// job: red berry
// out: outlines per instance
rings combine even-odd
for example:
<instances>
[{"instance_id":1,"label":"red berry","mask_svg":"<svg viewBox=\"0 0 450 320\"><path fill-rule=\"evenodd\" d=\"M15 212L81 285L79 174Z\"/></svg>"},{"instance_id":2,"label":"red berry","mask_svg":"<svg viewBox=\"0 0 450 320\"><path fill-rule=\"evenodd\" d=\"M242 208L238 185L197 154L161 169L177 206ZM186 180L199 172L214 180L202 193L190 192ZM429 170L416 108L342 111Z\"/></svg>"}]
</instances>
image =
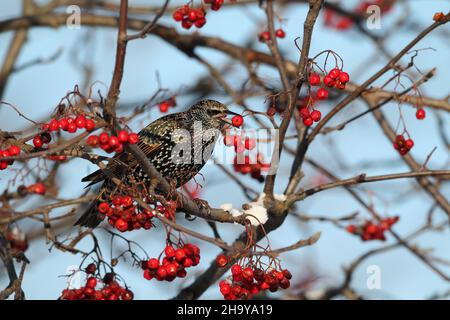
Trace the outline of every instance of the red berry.
<instances>
[{"instance_id":1,"label":"red berry","mask_svg":"<svg viewBox=\"0 0 450 320\"><path fill-rule=\"evenodd\" d=\"M228 258L224 255L221 254L216 257L216 262L219 267L223 267L227 265L228 261Z\"/></svg>"},{"instance_id":2,"label":"red berry","mask_svg":"<svg viewBox=\"0 0 450 320\"><path fill-rule=\"evenodd\" d=\"M243 269L242 274L243 278L246 279L250 280L253 279L253 271L252 269L247 267L248 268Z\"/></svg>"},{"instance_id":3,"label":"red berry","mask_svg":"<svg viewBox=\"0 0 450 320\"><path fill-rule=\"evenodd\" d=\"M77 130L77 126L75 122L70 122L72 123L69 123L67 127L67 131L70 133L75 133Z\"/></svg>"},{"instance_id":4,"label":"red berry","mask_svg":"<svg viewBox=\"0 0 450 320\"><path fill-rule=\"evenodd\" d=\"M335 80L339 77L340 73L340 70L337 68L335 68L331 70L328 74L333 80Z\"/></svg>"},{"instance_id":5,"label":"red berry","mask_svg":"<svg viewBox=\"0 0 450 320\"><path fill-rule=\"evenodd\" d=\"M231 271L232 275L237 276L235 275L240 275L242 272L242 267L240 265L236 264L231 267Z\"/></svg>"},{"instance_id":6,"label":"red berry","mask_svg":"<svg viewBox=\"0 0 450 320\"><path fill-rule=\"evenodd\" d=\"M255 140L250 138L246 138L244 142L244 145L247 150L251 150L255 148L256 144Z\"/></svg>"},{"instance_id":7,"label":"red berry","mask_svg":"<svg viewBox=\"0 0 450 320\"><path fill-rule=\"evenodd\" d=\"M108 203L106 202L101 202L98 206L98 211L103 214L106 214L110 209L110 207Z\"/></svg>"},{"instance_id":8,"label":"red berry","mask_svg":"<svg viewBox=\"0 0 450 320\"><path fill-rule=\"evenodd\" d=\"M276 37L280 38L284 38L286 34L285 34L284 30L280 28L281 29L277 29L275 32Z\"/></svg>"},{"instance_id":9,"label":"red berry","mask_svg":"<svg viewBox=\"0 0 450 320\"><path fill-rule=\"evenodd\" d=\"M409 139L405 141L405 144L406 148L411 149L414 145L414 141L411 139Z\"/></svg>"},{"instance_id":10,"label":"red berry","mask_svg":"<svg viewBox=\"0 0 450 320\"><path fill-rule=\"evenodd\" d=\"M119 141L119 142L124 143L128 142L128 140L129 136L127 131L123 130L122 130L120 131L119 131L117 136Z\"/></svg>"},{"instance_id":11,"label":"red berry","mask_svg":"<svg viewBox=\"0 0 450 320\"><path fill-rule=\"evenodd\" d=\"M343 84L347 83L350 79L349 74L346 72L340 72L339 77L339 81Z\"/></svg>"},{"instance_id":12,"label":"red berry","mask_svg":"<svg viewBox=\"0 0 450 320\"><path fill-rule=\"evenodd\" d=\"M36 148L38 148L42 147L43 143L43 142L40 136L38 135L39 136L35 136L33 140L33 143Z\"/></svg>"},{"instance_id":13,"label":"red berry","mask_svg":"<svg viewBox=\"0 0 450 320\"><path fill-rule=\"evenodd\" d=\"M162 266L158 268L157 271L158 280L164 280L167 276L167 271L165 267Z\"/></svg>"},{"instance_id":14,"label":"red berry","mask_svg":"<svg viewBox=\"0 0 450 320\"><path fill-rule=\"evenodd\" d=\"M178 22L182 20L183 19L183 15L181 11L177 10L173 13L173 19Z\"/></svg>"},{"instance_id":15,"label":"red berry","mask_svg":"<svg viewBox=\"0 0 450 320\"><path fill-rule=\"evenodd\" d=\"M232 122L233 126L238 127L242 126L243 122L243 117L239 115L235 115L234 117L233 115Z\"/></svg>"},{"instance_id":16,"label":"red berry","mask_svg":"<svg viewBox=\"0 0 450 320\"><path fill-rule=\"evenodd\" d=\"M190 20L186 19L183 19L182 23L182 27L186 29L190 29L191 28L193 24Z\"/></svg>"},{"instance_id":17,"label":"red berry","mask_svg":"<svg viewBox=\"0 0 450 320\"><path fill-rule=\"evenodd\" d=\"M90 277L87 279L86 286L90 288L95 288L97 284L97 279L94 277Z\"/></svg>"},{"instance_id":18,"label":"red berry","mask_svg":"<svg viewBox=\"0 0 450 320\"><path fill-rule=\"evenodd\" d=\"M203 17L198 18L195 22L196 23L194 23L197 28L202 28L206 23L206 19Z\"/></svg>"},{"instance_id":19,"label":"red berry","mask_svg":"<svg viewBox=\"0 0 450 320\"><path fill-rule=\"evenodd\" d=\"M170 246L166 246L165 251L165 253L166 257L171 258L175 256L175 250L172 246L168 245Z\"/></svg>"},{"instance_id":20,"label":"red berry","mask_svg":"<svg viewBox=\"0 0 450 320\"><path fill-rule=\"evenodd\" d=\"M44 195L46 192L46 188L44 184L40 182L37 183L32 185L28 188L29 192L33 192L32 193Z\"/></svg>"},{"instance_id":21,"label":"red berry","mask_svg":"<svg viewBox=\"0 0 450 320\"><path fill-rule=\"evenodd\" d=\"M220 287L220 291L223 295L227 295L230 294L231 290L231 286L229 284L225 284L227 285L224 285Z\"/></svg>"},{"instance_id":22,"label":"red berry","mask_svg":"<svg viewBox=\"0 0 450 320\"><path fill-rule=\"evenodd\" d=\"M114 136L110 136L109 139L108 143L110 147L117 147L119 144L120 143L118 137Z\"/></svg>"},{"instance_id":23,"label":"red berry","mask_svg":"<svg viewBox=\"0 0 450 320\"><path fill-rule=\"evenodd\" d=\"M309 78L309 82L311 86L316 86L320 84L320 76L316 73L312 73Z\"/></svg>"},{"instance_id":24,"label":"red berry","mask_svg":"<svg viewBox=\"0 0 450 320\"><path fill-rule=\"evenodd\" d=\"M186 254L184 250L182 249L177 249L175 252L175 259L179 262L181 262L186 258Z\"/></svg>"},{"instance_id":25,"label":"red berry","mask_svg":"<svg viewBox=\"0 0 450 320\"><path fill-rule=\"evenodd\" d=\"M321 117L321 112L318 110L313 110L311 113L311 117L314 122L316 122L320 121Z\"/></svg>"},{"instance_id":26,"label":"red berry","mask_svg":"<svg viewBox=\"0 0 450 320\"><path fill-rule=\"evenodd\" d=\"M51 131L55 131L59 130L59 125L57 120L53 119L49 122L49 130Z\"/></svg>"},{"instance_id":27,"label":"red berry","mask_svg":"<svg viewBox=\"0 0 450 320\"><path fill-rule=\"evenodd\" d=\"M160 112L164 113L168 111L170 104L166 101L163 102L159 104L159 108Z\"/></svg>"},{"instance_id":28,"label":"red berry","mask_svg":"<svg viewBox=\"0 0 450 320\"><path fill-rule=\"evenodd\" d=\"M95 264L94 263L90 263L86 268L86 270L85 268L86 273L90 274L94 274L96 270L97 269Z\"/></svg>"},{"instance_id":29,"label":"red berry","mask_svg":"<svg viewBox=\"0 0 450 320\"><path fill-rule=\"evenodd\" d=\"M65 118L63 118L58 120L58 125L59 129L66 131L68 126L68 120Z\"/></svg>"},{"instance_id":30,"label":"red berry","mask_svg":"<svg viewBox=\"0 0 450 320\"><path fill-rule=\"evenodd\" d=\"M267 31L263 31L265 32L260 33L259 38L260 41L262 42L266 42L270 40L270 33Z\"/></svg>"},{"instance_id":31,"label":"red berry","mask_svg":"<svg viewBox=\"0 0 450 320\"><path fill-rule=\"evenodd\" d=\"M335 80L334 80L328 75L326 75L323 80L324 84L328 87L333 87L335 84Z\"/></svg>"},{"instance_id":32,"label":"red berry","mask_svg":"<svg viewBox=\"0 0 450 320\"><path fill-rule=\"evenodd\" d=\"M86 124L86 119L84 115L78 115L75 120L75 123L78 129L80 129L85 128Z\"/></svg>"},{"instance_id":33,"label":"red berry","mask_svg":"<svg viewBox=\"0 0 450 320\"><path fill-rule=\"evenodd\" d=\"M232 146L234 143L234 136L224 136L224 144L227 146Z\"/></svg>"},{"instance_id":34,"label":"red berry","mask_svg":"<svg viewBox=\"0 0 450 320\"><path fill-rule=\"evenodd\" d=\"M195 10L191 10L188 15L188 19L193 22L195 22L197 19L197 11Z\"/></svg>"},{"instance_id":35,"label":"red berry","mask_svg":"<svg viewBox=\"0 0 450 320\"><path fill-rule=\"evenodd\" d=\"M159 260L155 258L150 258L152 259L148 260L148 267L153 270L154 270L158 269L159 265Z\"/></svg>"},{"instance_id":36,"label":"red berry","mask_svg":"<svg viewBox=\"0 0 450 320\"><path fill-rule=\"evenodd\" d=\"M119 231L123 232L127 230L128 230L128 224L125 220L121 219L118 219L117 221L116 219L115 226Z\"/></svg>"},{"instance_id":37,"label":"red berry","mask_svg":"<svg viewBox=\"0 0 450 320\"><path fill-rule=\"evenodd\" d=\"M102 132L99 136L99 142L102 144L108 144L109 140L109 136L106 132Z\"/></svg>"},{"instance_id":38,"label":"red berry","mask_svg":"<svg viewBox=\"0 0 450 320\"><path fill-rule=\"evenodd\" d=\"M90 135L92 136L89 136L87 140L87 144L92 147L96 147L99 143L99 137L95 135Z\"/></svg>"},{"instance_id":39,"label":"red berry","mask_svg":"<svg viewBox=\"0 0 450 320\"><path fill-rule=\"evenodd\" d=\"M356 231L356 226L351 224L347 226L346 229L348 232L354 234Z\"/></svg>"},{"instance_id":40,"label":"red berry","mask_svg":"<svg viewBox=\"0 0 450 320\"><path fill-rule=\"evenodd\" d=\"M20 154L21 150L18 146L12 145L14 146L10 146L8 149L11 156L15 156Z\"/></svg>"},{"instance_id":41,"label":"red berry","mask_svg":"<svg viewBox=\"0 0 450 320\"><path fill-rule=\"evenodd\" d=\"M95 129L95 122L91 119L86 119L85 126L84 128L89 132Z\"/></svg>"},{"instance_id":42,"label":"red berry","mask_svg":"<svg viewBox=\"0 0 450 320\"><path fill-rule=\"evenodd\" d=\"M323 88L319 88L317 92L317 97L319 100L323 100L327 99L329 94L327 90Z\"/></svg>"},{"instance_id":43,"label":"red berry","mask_svg":"<svg viewBox=\"0 0 450 320\"><path fill-rule=\"evenodd\" d=\"M426 117L426 113L424 109L423 108L419 108L416 112L416 118L420 120L422 120Z\"/></svg>"},{"instance_id":44,"label":"red berry","mask_svg":"<svg viewBox=\"0 0 450 320\"><path fill-rule=\"evenodd\" d=\"M313 124L313 120L312 117L307 117L303 119L303 124L308 127L312 125Z\"/></svg>"},{"instance_id":45,"label":"red berry","mask_svg":"<svg viewBox=\"0 0 450 320\"><path fill-rule=\"evenodd\" d=\"M139 136L135 133L131 133L130 135L129 133L128 142L131 144L136 144L139 140Z\"/></svg>"}]
</instances>

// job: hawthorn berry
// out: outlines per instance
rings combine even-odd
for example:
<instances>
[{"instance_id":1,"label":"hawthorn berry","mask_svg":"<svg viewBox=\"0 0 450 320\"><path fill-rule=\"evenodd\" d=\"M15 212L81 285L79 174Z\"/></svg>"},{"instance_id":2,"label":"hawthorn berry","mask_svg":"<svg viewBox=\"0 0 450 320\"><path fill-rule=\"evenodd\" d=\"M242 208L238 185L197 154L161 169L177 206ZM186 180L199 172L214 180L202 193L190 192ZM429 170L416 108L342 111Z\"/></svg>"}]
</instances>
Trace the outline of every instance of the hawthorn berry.
<instances>
[{"instance_id":1,"label":"hawthorn berry","mask_svg":"<svg viewBox=\"0 0 450 320\"><path fill-rule=\"evenodd\" d=\"M242 126L243 122L243 117L239 115L236 115L232 117L232 124L233 126L238 127Z\"/></svg>"},{"instance_id":2,"label":"hawthorn berry","mask_svg":"<svg viewBox=\"0 0 450 320\"><path fill-rule=\"evenodd\" d=\"M41 136L35 136L33 139L33 143L36 148L39 148L43 146L43 142Z\"/></svg>"},{"instance_id":3,"label":"hawthorn berry","mask_svg":"<svg viewBox=\"0 0 450 320\"><path fill-rule=\"evenodd\" d=\"M328 87L333 87L335 85L336 81L332 79L329 75L326 75L323 80L324 84Z\"/></svg>"},{"instance_id":4,"label":"hawthorn berry","mask_svg":"<svg viewBox=\"0 0 450 320\"><path fill-rule=\"evenodd\" d=\"M90 136L89 136L87 140L87 144L92 147L96 147L99 143L99 137L96 135L92 135Z\"/></svg>"},{"instance_id":5,"label":"hawthorn berry","mask_svg":"<svg viewBox=\"0 0 450 320\"><path fill-rule=\"evenodd\" d=\"M348 73L346 72L340 72L339 77L339 81L343 84L347 83L350 79L350 77Z\"/></svg>"},{"instance_id":6,"label":"hawthorn berry","mask_svg":"<svg viewBox=\"0 0 450 320\"><path fill-rule=\"evenodd\" d=\"M227 265L228 261L228 260L227 256L226 256L222 254L216 257L216 264L220 267L225 267Z\"/></svg>"},{"instance_id":7,"label":"hawthorn berry","mask_svg":"<svg viewBox=\"0 0 450 320\"><path fill-rule=\"evenodd\" d=\"M75 118L75 123L78 129L80 129L85 128L86 124L86 119L84 115L81 114L79 115Z\"/></svg>"},{"instance_id":8,"label":"hawthorn berry","mask_svg":"<svg viewBox=\"0 0 450 320\"><path fill-rule=\"evenodd\" d=\"M138 134L134 133L130 133L132 134L129 134L128 143L132 144L136 144L139 140L139 138Z\"/></svg>"},{"instance_id":9,"label":"hawthorn berry","mask_svg":"<svg viewBox=\"0 0 450 320\"><path fill-rule=\"evenodd\" d=\"M9 149L8 149L11 156L15 156L20 154L21 150L18 146L12 145L14 146L10 146Z\"/></svg>"},{"instance_id":10,"label":"hawthorn berry","mask_svg":"<svg viewBox=\"0 0 450 320\"><path fill-rule=\"evenodd\" d=\"M255 140L250 138L246 138L244 142L245 149L250 150L254 149L256 145L256 144Z\"/></svg>"},{"instance_id":11,"label":"hawthorn berry","mask_svg":"<svg viewBox=\"0 0 450 320\"><path fill-rule=\"evenodd\" d=\"M125 220L121 219L117 219L115 223L116 230L117 229L122 232L123 232L127 230L128 230L128 224Z\"/></svg>"},{"instance_id":12,"label":"hawthorn berry","mask_svg":"<svg viewBox=\"0 0 450 320\"><path fill-rule=\"evenodd\" d=\"M418 110L417 108L416 114L416 118L420 120L422 120L426 117L426 113L424 109L423 108L419 108Z\"/></svg>"},{"instance_id":13,"label":"hawthorn berry","mask_svg":"<svg viewBox=\"0 0 450 320\"><path fill-rule=\"evenodd\" d=\"M321 112L318 110L313 110L311 113L311 117L314 122L316 122L320 121L321 117Z\"/></svg>"},{"instance_id":14,"label":"hawthorn berry","mask_svg":"<svg viewBox=\"0 0 450 320\"><path fill-rule=\"evenodd\" d=\"M85 269L86 273L89 274L94 274L97 268L95 264L94 263L90 263Z\"/></svg>"},{"instance_id":15,"label":"hawthorn berry","mask_svg":"<svg viewBox=\"0 0 450 320\"><path fill-rule=\"evenodd\" d=\"M284 30L280 28L279 30L278 28L275 32L276 37L279 38L284 38L285 36L286 35Z\"/></svg>"},{"instance_id":16,"label":"hawthorn berry","mask_svg":"<svg viewBox=\"0 0 450 320\"><path fill-rule=\"evenodd\" d=\"M335 68L331 70L330 71L328 74L331 78L331 79L335 80L338 79L338 78L340 74L340 70L337 68Z\"/></svg>"},{"instance_id":17,"label":"hawthorn berry","mask_svg":"<svg viewBox=\"0 0 450 320\"><path fill-rule=\"evenodd\" d=\"M327 90L323 88L319 88L317 92L317 98L320 100L325 100L327 99L329 94Z\"/></svg>"},{"instance_id":18,"label":"hawthorn berry","mask_svg":"<svg viewBox=\"0 0 450 320\"><path fill-rule=\"evenodd\" d=\"M90 132L91 130L92 132L95 128L95 122L91 119L86 119L85 127L86 131Z\"/></svg>"},{"instance_id":19,"label":"hawthorn berry","mask_svg":"<svg viewBox=\"0 0 450 320\"><path fill-rule=\"evenodd\" d=\"M312 73L309 78L309 82L311 86L316 86L320 84L320 76L316 73Z\"/></svg>"}]
</instances>

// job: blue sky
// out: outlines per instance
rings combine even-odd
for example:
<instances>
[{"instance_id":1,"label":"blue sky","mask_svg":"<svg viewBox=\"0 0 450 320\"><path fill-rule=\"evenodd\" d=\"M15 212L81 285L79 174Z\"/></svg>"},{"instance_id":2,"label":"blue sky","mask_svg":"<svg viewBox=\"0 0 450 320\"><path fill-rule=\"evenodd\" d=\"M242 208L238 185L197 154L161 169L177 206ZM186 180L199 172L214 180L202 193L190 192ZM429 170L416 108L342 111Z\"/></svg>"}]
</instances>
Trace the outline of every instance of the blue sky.
<instances>
[{"instance_id":1,"label":"blue sky","mask_svg":"<svg viewBox=\"0 0 450 320\"><path fill-rule=\"evenodd\" d=\"M4 100L16 105L29 117L36 120L44 120L65 94L82 81L81 66L71 61L71 53L76 52L84 62L89 58L94 68L93 79L103 83L95 87L103 92L110 81L113 67L116 31L109 29L89 29L84 26L78 30L41 28L30 31L28 41L19 58L18 66L38 57L49 57L62 47L63 54L51 64L35 66L14 74L9 81ZM311 157L343 177L349 177L362 172L372 175L407 171L381 130L370 115L351 124L344 130L325 136L319 136L309 150ZM270 235L271 246L276 248L291 244L318 231L322 231L322 237L316 245L283 255L281 260L299 279L310 269L314 269L323 279L321 284L338 284L342 276L341 268L368 250L386 244L379 242L363 243L356 238L330 224L320 223L299 224L295 219L288 217L286 223ZM120 102L144 101L156 90L155 72L159 73L163 86L175 92L181 87L192 84L207 72L205 68L156 37L151 36L129 43ZM351 286L370 297L418 299L448 289L447 285L414 256L401 248L367 259L356 272ZM357 83L365 80L385 63L381 56L374 58L373 44L355 31L340 32L324 27L321 16L315 27L311 50L312 54L331 48L344 59L345 69ZM376 211L402 217L394 229L403 236L423 223L427 211L431 205L430 198L422 192L412 192L415 182L402 180L365 185L360 194L367 199L368 190L372 190L376 196L374 203ZM27 255L31 262L27 269L23 285L29 299L55 299L65 286L64 275L69 265L78 265L80 257L54 250L49 254L49 245L42 239L32 242ZM241 43L262 29L258 23L264 21L263 11L238 7L208 14L208 22L201 32L208 35L218 36L234 43ZM422 72L437 68L436 76L423 86L422 94L440 98L448 95L448 58L450 49L442 31L450 32L448 25L423 40L416 48L435 48L420 53L415 62ZM202 243L202 264L190 271L187 278L169 283L148 282L143 279L141 271L129 267L127 263L120 263L118 269L139 299L163 299L172 297L178 287L186 285L207 268L218 249ZM412 154L421 164L433 147L437 147L430 163L433 169L448 168L449 155L439 138L436 119L430 111L426 121L417 121L414 116L416 110L405 104L402 110L415 144ZM340 216L357 211L364 217L368 214L343 190L333 189L309 198L298 205L298 211L313 215ZM402 28L389 39L387 46L389 52L396 53L430 22L435 11L449 11L449 1L411 1L410 24L408 29ZM211 164L202 171L206 179L203 197L214 207L228 201L239 207L246 200L237 187ZM299 55L292 41L301 34L307 6L299 6L282 13L287 37L279 43L287 57L296 62ZM82 193L80 179L95 168L81 159L67 164L59 177L61 182L61 197L76 197ZM447 229L442 234L422 236L418 242L424 248L434 248L437 255L450 260L449 233ZM149 232L138 232L130 237L140 242L150 254L157 254L163 245L163 233L153 230ZM2 130L16 130L27 124L9 109L0 107L0 126ZM366 288L366 268L370 265L379 265L382 272L382 290L368 292ZM1 20L20 15L20 1L10 1L0 4ZM277 192L281 192L284 188L292 159L286 156L282 158ZM226 61L226 56L208 49L200 49L199 54L218 67ZM355 102L337 117L336 124L366 108L361 102ZM383 19L380 33L384 33L402 12L398 6L391 15ZM387 161L394 163L387 168L361 168L358 163L369 161ZM220 226L228 242L243 230L238 226ZM383 108L392 124L398 119L398 104L389 104ZM131 125L137 132L146 122L161 116L154 110L141 121L134 121ZM4 54L13 33L2 33L0 37L0 59ZM303 186L310 186L316 174L306 165ZM199 231L210 232L205 223L198 222L185 224ZM213 286L203 298L219 298L218 286ZM273 83L277 83L277 73L264 67L264 73ZM27 220L22 225L33 232L41 227ZM239 68L228 79L242 79L246 76ZM92 46L86 46L82 36L91 31ZM1 173L0 190L4 189L9 177ZM252 106L261 108L262 99L251 99ZM259 190L263 187L249 179L243 180ZM337 157L349 166L344 170L339 167ZM441 192L449 198L450 190L447 184ZM172 19L163 19L161 23L176 26ZM437 211L436 216L444 220L443 211ZM265 45L257 44L258 49L268 51ZM180 106L191 101L180 98ZM0 281L1 287L7 283L4 276ZM143 1L130 1L130 5L147 2ZM230 98L214 97L228 102ZM323 106L323 112L329 111L329 106ZM39 205L39 199L35 199L32 205ZM445 114L444 119L448 123L450 116ZM81 244L85 249L89 246L87 242ZM394 243L390 236L386 243ZM440 267L450 274L449 268Z\"/></svg>"}]
</instances>

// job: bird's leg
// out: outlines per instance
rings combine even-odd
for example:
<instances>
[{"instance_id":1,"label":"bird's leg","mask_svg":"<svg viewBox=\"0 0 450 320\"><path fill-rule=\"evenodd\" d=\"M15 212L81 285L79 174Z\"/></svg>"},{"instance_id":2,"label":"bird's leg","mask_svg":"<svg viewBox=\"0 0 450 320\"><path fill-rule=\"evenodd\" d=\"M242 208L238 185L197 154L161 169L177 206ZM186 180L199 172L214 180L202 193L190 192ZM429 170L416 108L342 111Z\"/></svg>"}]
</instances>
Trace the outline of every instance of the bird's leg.
<instances>
[{"instance_id":1,"label":"bird's leg","mask_svg":"<svg viewBox=\"0 0 450 320\"><path fill-rule=\"evenodd\" d=\"M207 214L210 215L211 213L211 208L208 202L205 200L197 198L194 198L193 200L196 204L199 209L205 209L207 210Z\"/></svg>"}]
</instances>

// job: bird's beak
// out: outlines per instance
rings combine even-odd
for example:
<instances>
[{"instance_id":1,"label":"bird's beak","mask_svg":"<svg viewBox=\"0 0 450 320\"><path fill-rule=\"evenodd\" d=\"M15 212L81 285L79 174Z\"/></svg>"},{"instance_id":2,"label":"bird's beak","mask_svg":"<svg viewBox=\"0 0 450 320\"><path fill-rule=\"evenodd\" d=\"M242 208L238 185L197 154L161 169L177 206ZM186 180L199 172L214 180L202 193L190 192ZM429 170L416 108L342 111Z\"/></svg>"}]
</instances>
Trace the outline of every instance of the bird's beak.
<instances>
[{"instance_id":1,"label":"bird's beak","mask_svg":"<svg viewBox=\"0 0 450 320\"><path fill-rule=\"evenodd\" d=\"M240 115L230 110L227 110L227 114L230 115Z\"/></svg>"}]
</instances>

